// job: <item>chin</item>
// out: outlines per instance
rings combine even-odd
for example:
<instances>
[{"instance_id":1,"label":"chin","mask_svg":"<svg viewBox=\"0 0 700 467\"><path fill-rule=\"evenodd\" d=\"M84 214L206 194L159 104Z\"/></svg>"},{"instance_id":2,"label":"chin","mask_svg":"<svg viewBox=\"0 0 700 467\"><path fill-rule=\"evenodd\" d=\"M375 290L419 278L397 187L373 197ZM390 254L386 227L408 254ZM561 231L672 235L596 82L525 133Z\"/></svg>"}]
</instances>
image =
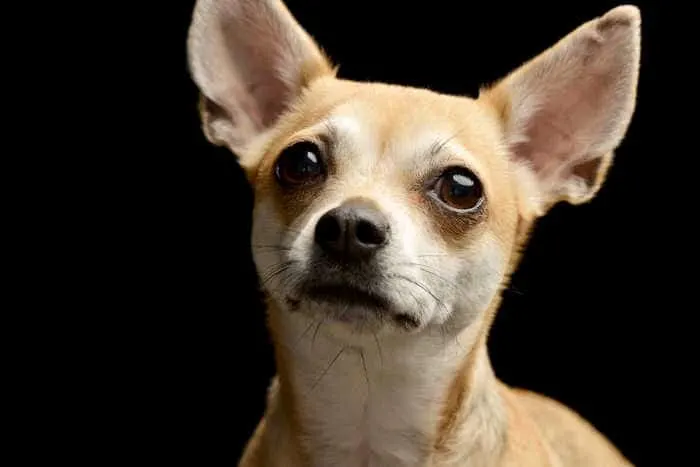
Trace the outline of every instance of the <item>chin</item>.
<instances>
[{"instance_id":1,"label":"chin","mask_svg":"<svg viewBox=\"0 0 700 467\"><path fill-rule=\"evenodd\" d=\"M427 321L421 317L418 310L408 308L406 304L397 302L392 294L384 291L379 286L363 286L338 282L306 281L295 292L285 298L286 307L290 313L301 313L328 324L333 323L340 327L348 329L354 333L403 332L418 332L426 326Z\"/></svg>"}]
</instances>

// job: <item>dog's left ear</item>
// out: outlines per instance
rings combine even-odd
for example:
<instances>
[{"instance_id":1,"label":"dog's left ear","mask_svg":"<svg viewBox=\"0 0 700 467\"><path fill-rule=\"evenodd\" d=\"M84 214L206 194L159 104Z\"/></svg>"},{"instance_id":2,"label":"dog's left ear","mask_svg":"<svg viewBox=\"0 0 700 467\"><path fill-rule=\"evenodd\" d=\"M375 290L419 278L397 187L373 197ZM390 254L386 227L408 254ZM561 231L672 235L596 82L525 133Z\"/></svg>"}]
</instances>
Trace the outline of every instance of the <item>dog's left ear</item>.
<instances>
[{"instance_id":1,"label":"dog's left ear","mask_svg":"<svg viewBox=\"0 0 700 467\"><path fill-rule=\"evenodd\" d=\"M538 201L536 209L541 213L558 201L567 201L576 205L590 200L599 190L612 160L613 152L625 135L635 109L640 57L640 12L635 6L622 6L611 10L603 16L582 25L549 49L516 70L490 88L481 91L479 98L495 108L502 122L507 144L513 157L528 166L535 180Z\"/></svg>"}]
</instances>

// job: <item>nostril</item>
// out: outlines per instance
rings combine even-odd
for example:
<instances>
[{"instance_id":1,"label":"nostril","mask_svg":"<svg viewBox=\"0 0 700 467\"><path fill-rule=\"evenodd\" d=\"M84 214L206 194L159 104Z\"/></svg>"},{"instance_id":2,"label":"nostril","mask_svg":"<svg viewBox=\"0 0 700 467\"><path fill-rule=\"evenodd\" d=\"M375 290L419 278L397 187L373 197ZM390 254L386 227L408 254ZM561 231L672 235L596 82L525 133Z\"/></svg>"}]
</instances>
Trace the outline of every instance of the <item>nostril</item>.
<instances>
[{"instance_id":1,"label":"nostril","mask_svg":"<svg viewBox=\"0 0 700 467\"><path fill-rule=\"evenodd\" d=\"M314 229L314 242L323 254L335 260L340 258L344 261L366 259L388 242L390 230L388 222L382 214L372 206L359 205L347 203L330 210L319 218Z\"/></svg>"},{"instance_id":2,"label":"nostril","mask_svg":"<svg viewBox=\"0 0 700 467\"><path fill-rule=\"evenodd\" d=\"M341 238L342 230L339 221L334 215L325 214L317 223L315 233L315 240L319 243L329 243L336 242Z\"/></svg>"},{"instance_id":3,"label":"nostril","mask_svg":"<svg viewBox=\"0 0 700 467\"><path fill-rule=\"evenodd\" d=\"M386 229L373 223L373 222L366 220L359 220L356 225L355 232L356 237L359 242L366 245L376 246L383 244L386 240Z\"/></svg>"}]
</instances>

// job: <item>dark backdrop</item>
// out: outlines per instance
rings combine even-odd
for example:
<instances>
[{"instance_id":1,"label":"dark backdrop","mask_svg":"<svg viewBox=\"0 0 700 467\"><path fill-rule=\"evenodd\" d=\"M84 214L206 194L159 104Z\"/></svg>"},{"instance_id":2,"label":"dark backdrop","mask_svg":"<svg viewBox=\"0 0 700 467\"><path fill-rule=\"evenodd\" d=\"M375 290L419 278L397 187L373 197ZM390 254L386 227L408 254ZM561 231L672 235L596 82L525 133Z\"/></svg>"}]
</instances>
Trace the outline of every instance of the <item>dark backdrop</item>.
<instances>
[{"instance_id":1,"label":"dark backdrop","mask_svg":"<svg viewBox=\"0 0 700 467\"><path fill-rule=\"evenodd\" d=\"M129 73L138 76L139 90L132 102L133 118L146 128L146 138L134 155L133 172L138 176L147 162L146 193L127 232L140 245L118 287L138 294L118 317L128 330L113 351L120 377L113 378L117 394L106 401L120 421L117 452L134 445L149 449L152 459L184 460L194 465L233 465L263 412L267 385L274 371L249 245L251 192L232 154L209 145L202 135L196 110L197 92L186 69L185 40L194 1L170 1L144 22L149 40L138 44L145 57L143 64L132 63ZM490 350L495 370L506 383L536 390L562 401L585 416L638 465L658 465L658 455L667 449L668 426L658 421L668 410L668 379L674 368L674 356L666 351L658 320L670 307L658 265L662 253L649 246L666 230L660 213L668 211L655 180L655 128L662 96L659 83L661 20L660 2L642 1L643 53L637 112L606 183L596 200L582 207L558 206L538 224L523 262L509 290L490 337ZM449 93L475 95L480 84L491 82L549 46L577 26L617 5L615 1L541 2L449 2L359 1L345 2L289 0L290 9L339 66L341 77L427 87Z\"/></svg>"}]
</instances>

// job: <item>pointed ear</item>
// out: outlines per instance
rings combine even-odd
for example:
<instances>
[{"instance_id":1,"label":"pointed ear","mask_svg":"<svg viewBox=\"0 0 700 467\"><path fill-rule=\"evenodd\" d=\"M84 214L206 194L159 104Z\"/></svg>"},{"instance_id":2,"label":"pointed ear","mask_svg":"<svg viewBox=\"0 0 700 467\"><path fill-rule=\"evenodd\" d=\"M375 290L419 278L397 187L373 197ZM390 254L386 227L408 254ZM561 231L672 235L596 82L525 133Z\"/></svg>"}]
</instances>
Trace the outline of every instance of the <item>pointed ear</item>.
<instances>
[{"instance_id":1,"label":"pointed ear","mask_svg":"<svg viewBox=\"0 0 700 467\"><path fill-rule=\"evenodd\" d=\"M331 66L313 40L296 21L280 0L198 0L195 5L187 43L190 73L201 94L200 109L204 132L209 141L217 145L228 146L239 158L243 167L253 162L246 159L245 149L254 138L272 126L309 84L320 76L334 74Z\"/></svg>"},{"instance_id":2,"label":"pointed ear","mask_svg":"<svg viewBox=\"0 0 700 467\"><path fill-rule=\"evenodd\" d=\"M613 158L613 152L623 139L635 109L640 57L640 12L635 6L622 6L611 10L601 17L584 24L565 37L552 47L516 70L492 87L481 91L479 98L494 107L502 121L507 144L514 158L528 166L534 178L541 212L560 200L576 204L588 201L598 192Z\"/></svg>"}]
</instances>

